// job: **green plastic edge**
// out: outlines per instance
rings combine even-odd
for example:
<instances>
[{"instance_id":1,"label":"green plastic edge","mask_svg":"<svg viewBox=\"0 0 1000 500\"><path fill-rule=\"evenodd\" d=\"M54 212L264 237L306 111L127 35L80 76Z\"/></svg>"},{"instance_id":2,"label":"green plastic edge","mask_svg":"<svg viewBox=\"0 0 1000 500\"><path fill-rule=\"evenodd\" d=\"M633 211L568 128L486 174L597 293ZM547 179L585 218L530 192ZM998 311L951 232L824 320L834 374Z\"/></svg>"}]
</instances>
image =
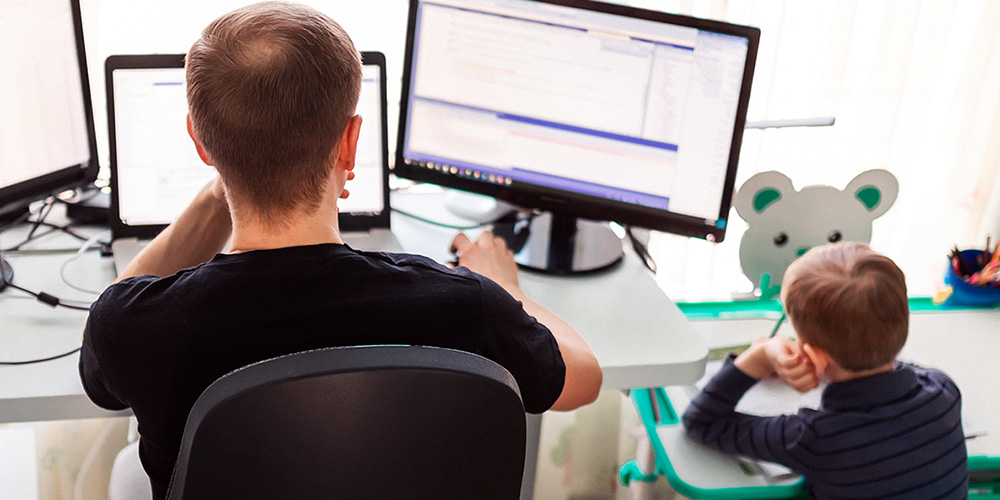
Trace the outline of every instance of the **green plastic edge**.
<instances>
[{"instance_id":1,"label":"green plastic edge","mask_svg":"<svg viewBox=\"0 0 1000 500\"><path fill-rule=\"evenodd\" d=\"M713 319L777 319L782 311L779 300L763 300L726 301L704 302L677 302L676 304L688 319L696 320ZM985 306L935 305L930 297L913 297L909 299L910 310L917 313L974 310L989 310L996 309L1000 306Z\"/></svg>"},{"instance_id":2,"label":"green plastic edge","mask_svg":"<svg viewBox=\"0 0 1000 500\"><path fill-rule=\"evenodd\" d=\"M1000 499L1000 479L994 479L981 482L970 483L969 488L969 498L974 498L978 500L983 500ZM1000 471L1000 457L988 456L973 456L968 459L969 470L974 471L981 470Z\"/></svg>"},{"instance_id":3,"label":"green plastic edge","mask_svg":"<svg viewBox=\"0 0 1000 500\"><path fill-rule=\"evenodd\" d=\"M805 492L803 479L792 485L778 485L763 487L704 489L689 485L677 476L656 432L656 425L678 425L680 420L663 388L656 388L654 391L661 408L661 414L669 413L674 417L663 423L655 423L648 390L639 389L630 391L632 400L637 409L655 452L656 471L665 477L676 492L689 497L709 500L720 499L763 499L796 498Z\"/></svg>"}]
</instances>

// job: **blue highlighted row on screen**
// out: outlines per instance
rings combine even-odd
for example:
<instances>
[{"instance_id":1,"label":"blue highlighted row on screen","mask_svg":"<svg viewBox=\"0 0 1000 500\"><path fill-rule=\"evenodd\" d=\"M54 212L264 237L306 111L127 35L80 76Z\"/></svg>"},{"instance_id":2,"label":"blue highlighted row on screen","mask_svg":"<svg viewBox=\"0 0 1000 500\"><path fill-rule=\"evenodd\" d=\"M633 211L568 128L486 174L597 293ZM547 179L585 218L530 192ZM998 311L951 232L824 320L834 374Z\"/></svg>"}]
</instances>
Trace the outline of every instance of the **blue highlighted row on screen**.
<instances>
[{"instance_id":1,"label":"blue highlighted row on screen","mask_svg":"<svg viewBox=\"0 0 1000 500\"><path fill-rule=\"evenodd\" d=\"M492 110L429 98L419 97L414 97L414 101L420 101L492 115L498 119L539 126L559 130L572 132L595 137L614 140L674 152L678 152L678 145L669 143L609 132L561 123Z\"/></svg>"}]
</instances>

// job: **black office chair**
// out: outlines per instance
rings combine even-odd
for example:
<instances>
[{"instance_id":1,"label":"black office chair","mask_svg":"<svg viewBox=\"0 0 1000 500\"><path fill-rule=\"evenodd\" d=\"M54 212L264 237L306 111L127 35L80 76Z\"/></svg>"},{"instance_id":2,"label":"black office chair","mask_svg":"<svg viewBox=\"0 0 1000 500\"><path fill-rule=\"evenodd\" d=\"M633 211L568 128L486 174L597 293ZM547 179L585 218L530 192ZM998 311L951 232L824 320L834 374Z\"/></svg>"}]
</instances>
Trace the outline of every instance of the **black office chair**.
<instances>
[{"instance_id":1,"label":"black office chair","mask_svg":"<svg viewBox=\"0 0 1000 500\"><path fill-rule=\"evenodd\" d=\"M321 349L284 356L253 364L221 377L204 391L190 411L168 495L168 500L223 499L495 499L518 498L524 463L525 441L525 416L519 390L512 376L502 366L474 354L442 348L397 346L369 346Z\"/></svg>"}]
</instances>

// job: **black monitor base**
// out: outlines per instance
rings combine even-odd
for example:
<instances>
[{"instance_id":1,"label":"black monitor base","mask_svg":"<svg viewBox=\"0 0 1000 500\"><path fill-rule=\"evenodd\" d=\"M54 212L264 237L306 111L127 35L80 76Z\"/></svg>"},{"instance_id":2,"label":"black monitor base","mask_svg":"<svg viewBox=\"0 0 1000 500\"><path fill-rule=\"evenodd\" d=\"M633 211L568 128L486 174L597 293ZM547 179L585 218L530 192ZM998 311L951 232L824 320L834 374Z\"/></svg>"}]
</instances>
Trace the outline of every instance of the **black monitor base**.
<instances>
[{"instance_id":1,"label":"black monitor base","mask_svg":"<svg viewBox=\"0 0 1000 500\"><path fill-rule=\"evenodd\" d=\"M2 291L13 278L13 269L6 260L0 258L0 291Z\"/></svg>"},{"instance_id":2,"label":"black monitor base","mask_svg":"<svg viewBox=\"0 0 1000 500\"><path fill-rule=\"evenodd\" d=\"M521 267L550 274L565 275L593 272L609 268L621 261L624 255L622 240L611 231L607 224L544 212L526 221L501 221L494 224L494 233L507 241L508 245L515 253L515 260Z\"/></svg>"}]
</instances>

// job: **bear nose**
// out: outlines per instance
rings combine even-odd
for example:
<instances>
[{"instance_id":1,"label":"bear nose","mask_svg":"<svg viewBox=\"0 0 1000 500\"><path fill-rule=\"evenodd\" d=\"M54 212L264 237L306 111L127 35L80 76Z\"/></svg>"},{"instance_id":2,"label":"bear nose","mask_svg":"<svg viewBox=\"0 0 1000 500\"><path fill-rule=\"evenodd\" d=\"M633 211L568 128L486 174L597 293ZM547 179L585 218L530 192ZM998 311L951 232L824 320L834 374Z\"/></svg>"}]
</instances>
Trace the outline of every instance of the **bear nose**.
<instances>
[{"instance_id":1,"label":"bear nose","mask_svg":"<svg viewBox=\"0 0 1000 500\"><path fill-rule=\"evenodd\" d=\"M797 256L800 257L805 254L809 249L810 251L810 247L800 247L797 251Z\"/></svg>"}]
</instances>

